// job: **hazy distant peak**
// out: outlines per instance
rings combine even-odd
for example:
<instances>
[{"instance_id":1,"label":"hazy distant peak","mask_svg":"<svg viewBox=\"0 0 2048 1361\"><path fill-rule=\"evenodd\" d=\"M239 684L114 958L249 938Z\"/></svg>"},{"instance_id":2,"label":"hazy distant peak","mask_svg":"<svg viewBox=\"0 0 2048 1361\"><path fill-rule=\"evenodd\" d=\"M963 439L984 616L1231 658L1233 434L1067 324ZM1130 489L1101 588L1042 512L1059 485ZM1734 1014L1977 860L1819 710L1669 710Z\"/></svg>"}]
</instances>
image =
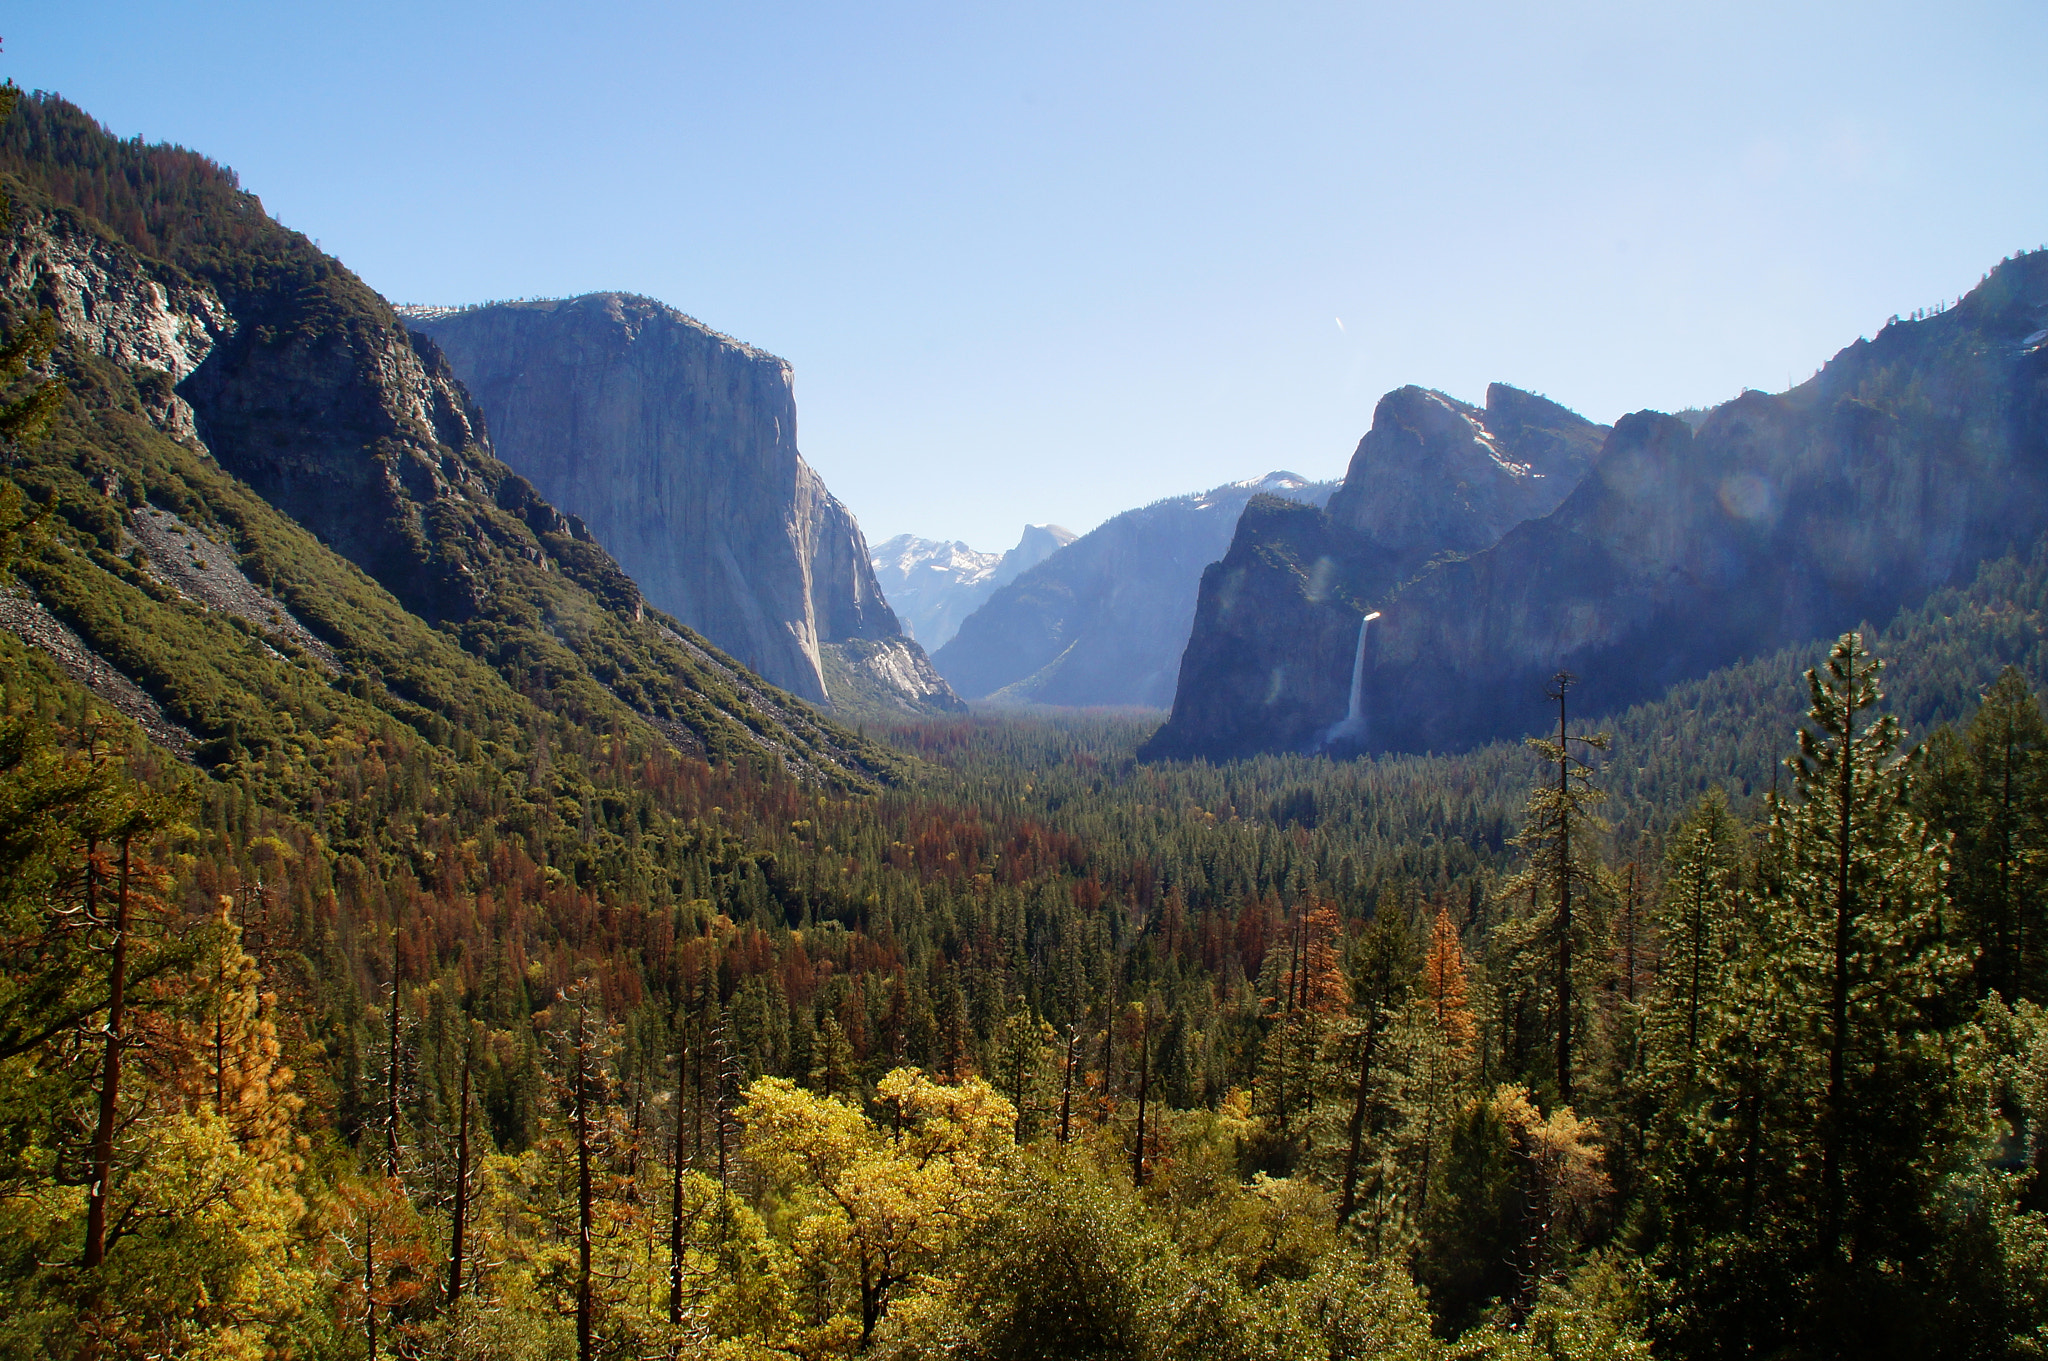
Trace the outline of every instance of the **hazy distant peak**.
<instances>
[{"instance_id":1,"label":"hazy distant peak","mask_svg":"<svg viewBox=\"0 0 2048 1361\"><path fill-rule=\"evenodd\" d=\"M1168 499L1172 501L1184 501L1201 510L1219 506L1240 506L1253 495L1277 495L1292 500L1321 501L1328 496L1337 484L1313 481L1291 471L1275 470L1261 476L1226 483L1205 491Z\"/></svg>"},{"instance_id":2,"label":"hazy distant peak","mask_svg":"<svg viewBox=\"0 0 2048 1361\"><path fill-rule=\"evenodd\" d=\"M870 558L884 594L912 636L932 650L952 638L960 623L992 592L1074 540L1075 534L1058 525L1025 525L1016 546L1004 553L977 551L963 541L928 540L905 533L873 547Z\"/></svg>"}]
</instances>

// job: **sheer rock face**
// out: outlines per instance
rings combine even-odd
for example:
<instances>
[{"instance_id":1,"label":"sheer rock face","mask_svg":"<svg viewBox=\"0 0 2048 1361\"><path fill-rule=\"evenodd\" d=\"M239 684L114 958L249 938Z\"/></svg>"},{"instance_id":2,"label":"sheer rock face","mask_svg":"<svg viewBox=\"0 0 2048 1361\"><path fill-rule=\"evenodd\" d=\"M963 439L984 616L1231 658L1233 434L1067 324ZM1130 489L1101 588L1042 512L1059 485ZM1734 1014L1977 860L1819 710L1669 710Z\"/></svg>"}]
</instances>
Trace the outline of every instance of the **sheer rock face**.
<instances>
[{"instance_id":1,"label":"sheer rock face","mask_svg":"<svg viewBox=\"0 0 2048 1361\"><path fill-rule=\"evenodd\" d=\"M657 605L774 683L817 703L829 700L821 644L898 639L902 630L879 589L859 525L798 454L791 368L785 361L726 337L651 299L613 293L556 301L408 311L408 324L441 346L488 416L498 455L534 482L541 495L579 516Z\"/></svg>"},{"instance_id":2,"label":"sheer rock face","mask_svg":"<svg viewBox=\"0 0 2048 1361\"><path fill-rule=\"evenodd\" d=\"M1147 747L1150 755L1226 757L1315 747L1345 713L1361 617L1434 559L1483 551L1514 525L1554 509L1583 477L1608 430L1548 400L1496 383L1478 408L1430 390L1409 386L1383 396L1326 513L1261 498L1248 504L1224 558L1204 572L1168 724Z\"/></svg>"},{"instance_id":3,"label":"sheer rock face","mask_svg":"<svg viewBox=\"0 0 2048 1361\"><path fill-rule=\"evenodd\" d=\"M1556 509L1513 526L1483 550L1429 562L1418 571L1375 569L1366 536L1247 515L1229 556L1205 578L1203 612L1184 664L1173 722L1153 740L1152 756L1209 755L1317 747L1347 710L1350 663L1362 608L1384 611L1369 633L1359 745L1376 750L1448 750L1536 729L1545 721L1544 683L1560 669L1575 673L1578 711L1591 715L1655 696L1672 684L1757 653L1881 620L2048 530L2048 253L2008 260L1956 306L1848 346L1811 380L1780 395L1746 392L1695 423L1647 411L1617 422L1589 472ZM1305 566L1316 552L1330 559L1342 608L1316 612Z\"/></svg>"}]
</instances>

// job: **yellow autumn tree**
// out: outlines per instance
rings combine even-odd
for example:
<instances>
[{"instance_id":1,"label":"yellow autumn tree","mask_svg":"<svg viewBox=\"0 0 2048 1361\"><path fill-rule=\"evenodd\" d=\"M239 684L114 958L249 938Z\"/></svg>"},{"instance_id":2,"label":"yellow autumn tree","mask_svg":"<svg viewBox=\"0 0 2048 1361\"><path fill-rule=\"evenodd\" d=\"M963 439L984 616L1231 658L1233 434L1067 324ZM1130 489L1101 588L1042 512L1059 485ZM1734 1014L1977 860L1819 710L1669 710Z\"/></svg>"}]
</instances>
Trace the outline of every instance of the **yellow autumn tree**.
<instances>
[{"instance_id":1,"label":"yellow autumn tree","mask_svg":"<svg viewBox=\"0 0 2048 1361\"><path fill-rule=\"evenodd\" d=\"M1014 1107L980 1078L941 1084L917 1069L897 1069L883 1078L875 1094L888 1119L880 1125L849 1104L806 1091L784 1078L765 1077L749 1086L739 1116L746 1133L746 1156L786 1196L788 1242L801 1266L817 1284L823 1307L815 1320L810 1346L850 1345L864 1350L900 1289L923 1276L943 1276L950 1255L993 1210L993 1189L1013 1149Z\"/></svg>"},{"instance_id":2,"label":"yellow autumn tree","mask_svg":"<svg viewBox=\"0 0 2048 1361\"><path fill-rule=\"evenodd\" d=\"M1517 1264L1522 1280L1518 1297L1511 1302L1511 1315L1518 1321L1534 1304L1538 1288L1542 1285L1560 1251L1584 1225L1589 1213L1613 1189L1602 1167L1598 1124L1561 1105L1546 1115L1538 1110L1524 1086L1501 1086L1490 1100L1520 1161L1529 1210L1526 1239Z\"/></svg>"}]
</instances>

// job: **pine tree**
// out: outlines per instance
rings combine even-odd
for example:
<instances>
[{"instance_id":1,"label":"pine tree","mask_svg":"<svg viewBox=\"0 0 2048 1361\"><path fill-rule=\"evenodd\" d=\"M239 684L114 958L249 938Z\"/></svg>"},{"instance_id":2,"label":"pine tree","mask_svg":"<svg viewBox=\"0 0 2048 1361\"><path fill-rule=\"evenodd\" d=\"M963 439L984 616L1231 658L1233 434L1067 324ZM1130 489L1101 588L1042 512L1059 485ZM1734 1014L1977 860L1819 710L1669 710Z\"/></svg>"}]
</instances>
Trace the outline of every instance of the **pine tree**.
<instances>
[{"instance_id":1,"label":"pine tree","mask_svg":"<svg viewBox=\"0 0 2048 1361\"><path fill-rule=\"evenodd\" d=\"M1567 1106L1573 1102L1576 1055L1583 1042L1584 989L1579 976L1593 956L1590 946L1604 938L1598 915L1605 888L1605 872L1597 853L1597 838L1608 829L1594 811L1606 796L1593 782L1593 769L1580 751L1606 751L1610 734L1573 734L1568 727L1567 695L1576 677L1559 671L1546 694L1558 704L1557 739L1531 738L1526 742L1555 772L1530 792L1522 829L1511 842L1529 855L1526 868L1501 886L1502 897L1510 904L1529 901L1528 948L1548 978L1551 997L1549 1012L1556 1102Z\"/></svg>"},{"instance_id":2,"label":"pine tree","mask_svg":"<svg viewBox=\"0 0 2048 1361\"><path fill-rule=\"evenodd\" d=\"M1406 925L1389 912L1378 915L1353 947L1349 984L1352 1019L1343 1029L1343 1043L1337 1046L1340 1057L1351 1056L1348 1111L1343 1124L1336 1222L1341 1228L1349 1223L1361 1203L1360 1187L1387 1121L1390 1035L1406 1007L1415 982L1414 946Z\"/></svg>"},{"instance_id":3,"label":"pine tree","mask_svg":"<svg viewBox=\"0 0 2048 1361\"><path fill-rule=\"evenodd\" d=\"M1696 1101L1661 1154L1674 1196L1670 1268L1686 1302L1686 1349L1702 1355L1790 1348L1819 1355L1932 1350L1927 1302L1943 1288L1930 1276L1939 1255L1941 1185L1967 1159L1978 1122L1953 1079L1951 1041L1966 966L1945 935L1940 844L1912 810L1914 759L1894 718L1878 715L1880 669L1853 632L1833 645L1824 667L1807 672L1811 706L1792 767L1796 802L1773 801L1767 842L1759 849L1754 906L1730 943L1726 1021L1702 1005ZM1805 1303L1790 1313L1769 1303L1792 1298Z\"/></svg>"},{"instance_id":4,"label":"pine tree","mask_svg":"<svg viewBox=\"0 0 2048 1361\"><path fill-rule=\"evenodd\" d=\"M1704 795L1670 839L1656 914L1657 935L1665 958L1658 991L1652 1004L1654 1043L1690 1072L1705 1044L1713 1043L1712 1025L1721 1015L1726 953L1732 943L1740 833L1729 811L1725 794L1717 788ZM1710 1027L1703 1040L1702 1025Z\"/></svg>"},{"instance_id":5,"label":"pine tree","mask_svg":"<svg viewBox=\"0 0 2048 1361\"><path fill-rule=\"evenodd\" d=\"M1349 1005L1349 987L1339 960L1341 925L1333 902L1311 892L1303 908L1288 925L1288 949L1275 976L1277 1013L1266 1043L1262 1065L1281 1158L1289 1164L1299 1150L1302 1134L1296 1127L1300 1111L1314 1103L1318 1059L1327 1033Z\"/></svg>"},{"instance_id":6,"label":"pine tree","mask_svg":"<svg viewBox=\"0 0 2048 1361\"><path fill-rule=\"evenodd\" d=\"M1942 732L1929 742L1929 772L1918 801L1932 824L1953 836L1949 889L1963 924L1976 939L1978 987L2009 999L2043 996L2043 964L2048 961L2048 821L2042 806L2048 791L2048 722L2021 672L2009 666L1989 690L1959 744Z\"/></svg>"},{"instance_id":7,"label":"pine tree","mask_svg":"<svg viewBox=\"0 0 2048 1361\"><path fill-rule=\"evenodd\" d=\"M1467 966L1459 936L1446 904L1440 903L1423 969L1421 994L1408 1009L1399 1038L1407 1054L1403 1156L1411 1174L1410 1213L1415 1223L1423 1223L1432 1211L1431 1200L1440 1172L1439 1159L1456 1110L1472 1075L1478 1029L1467 1000Z\"/></svg>"},{"instance_id":8,"label":"pine tree","mask_svg":"<svg viewBox=\"0 0 2048 1361\"><path fill-rule=\"evenodd\" d=\"M1033 1017L1028 1008L1020 1005L1005 1020L996 1041L992 1078L1017 1110L1015 1136L1020 1142L1037 1126L1045 1106L1044 1094L1050 1083L1050 1067L1057 1038L1049 1025Z\"/></svg>"},{"instance_id":9,"label":"pine tree","mask_svg":"<svg viewBox=\"0 0 2048 1361\"><path fill-rule=\"evenodd\" d=\"M566 1208L557 1216L565 1228L572 1222L576 1258L569 1286L576 1329L578 1361L589 1361L596 1354L599 1305L597 1262L600 1232L605 1226L600 1203L611 1191L613 1163L623 1142L619 1109L615 1100L618 1027L605 1018L595 985L586 978L564 991L550 1012L551 1081L558 1116L541 1148L573 1201L573 1222Z\"/></svg>"}]
</instances>

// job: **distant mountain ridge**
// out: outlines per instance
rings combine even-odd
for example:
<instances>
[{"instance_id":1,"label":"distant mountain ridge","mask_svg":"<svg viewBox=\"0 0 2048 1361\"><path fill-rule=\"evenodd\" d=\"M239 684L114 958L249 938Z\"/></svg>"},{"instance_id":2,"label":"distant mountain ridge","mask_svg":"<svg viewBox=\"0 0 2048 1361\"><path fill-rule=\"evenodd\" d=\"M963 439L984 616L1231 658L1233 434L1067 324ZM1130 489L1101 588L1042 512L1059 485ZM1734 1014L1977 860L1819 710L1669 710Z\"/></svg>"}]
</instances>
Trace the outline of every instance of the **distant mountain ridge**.
<instances>
[{"instance_id":1,"label":"distant mountain ridge","mask_svg":"<svg viewBox=\"0 0 2048 1361\"><path fill-rule=\"evenodd\" d=\"M1292 472L1276 472L1169 499L1113 517L991 595L933 658L940 671L964 697L1061 706L1165 706L1172 698L1174 680L1193 615L1202 571L1226 547L1243 506L1261 494L1320 504L1337 484L1311 482Z\"/></svg>"},{"instance_id":2,"label":"distant mountain ridge","mask_svg":"<svg viewBox=\"0 0 2048 1361\"><path fill-rule=\"evenodd\" d=\"M499 455L533 481L541 494L579 517L654 602L771 681L811 701L932 712L960 706L915 642L905 637L877 582L858 523L798 452L792 369L786 361L713 330L656 300L625 293L598 293L570 299L401 309L412 331L433 338L485 414ZM827 670L863 677L833 696ZM828 669L825 652L844 651Z\"/></svg>"},{"instance_id":3,"label":"distant mountain ridge","mask_svg":"<svg viewBox=\"0 0 2048 1361\"><path fill-rule=\"evenodd\" d=\"M962 541L932 541L903 533L874 548L870 559L885 595L908 631L927 651L936 651L957 633L960 623L993 592L1076 539L1074 533L1059 525L1026 525L1016 546L1002 553L977 552Z\"/></svg>"},{"instance_id":4,"label":"distant mountain ridge","mask_svg":"<svg viewBox=\"0 0 2048 1361\"><path fill-rule=\"evenodd\" d=\"M1145 749L1149 757L1223 757L1314 747L1345 714L1362 613L1375 609L1359 695L1363 721L1345 744L1375 750L1455 750L1535 725L1547 678L1561 669L1576 674L1579 710L1591 714L1635 702L1744 657L1888 616L2030 541L2048 524L2048 296L2048 252L2007 260L1955 306L1920 320L1898 321L1841 351L1812 379L1780 395L1750 391L1698 417L1636 412L1605 433L1589 472L1550 510L1502 527L1497 539L1404 568L1366 508L1384 498L1349 483L1374 471L1357 463L1327 517L1254 507L1225 556L1209 573L1169 722ZM1506 441L1512 453L1585 432L1528 421ZM1504 500L1497 515L1471 518L1475 540L1515 509ZM1406 534L1398 514L1390 538Z\"/></svg>"}]
</instances>

